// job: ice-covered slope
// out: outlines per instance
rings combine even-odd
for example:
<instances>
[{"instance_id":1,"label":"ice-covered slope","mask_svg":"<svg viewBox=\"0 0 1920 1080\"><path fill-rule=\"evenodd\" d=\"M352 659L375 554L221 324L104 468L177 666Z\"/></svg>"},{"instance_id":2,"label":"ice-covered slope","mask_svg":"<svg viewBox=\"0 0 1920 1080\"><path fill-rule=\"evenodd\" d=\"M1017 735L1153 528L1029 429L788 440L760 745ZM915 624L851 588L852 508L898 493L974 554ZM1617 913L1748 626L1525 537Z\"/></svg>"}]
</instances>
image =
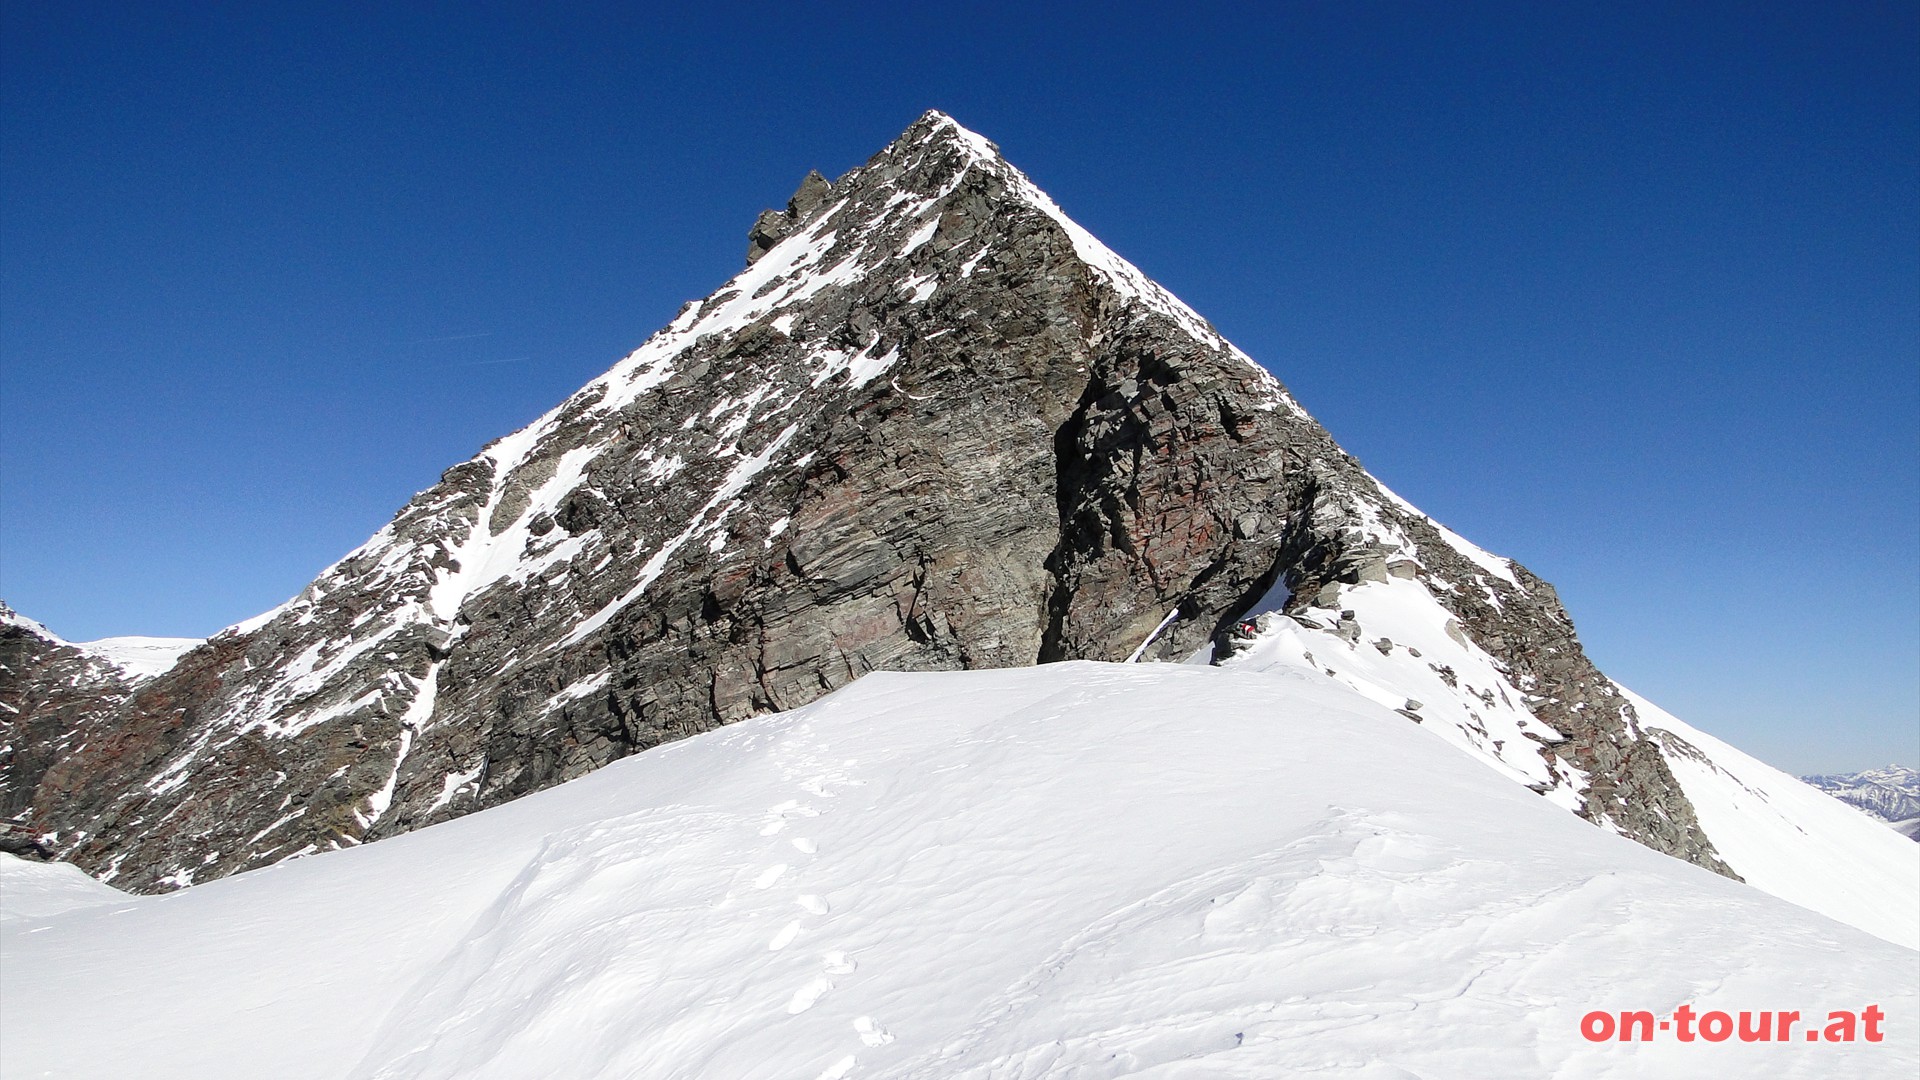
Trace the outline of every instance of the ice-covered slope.
<instances>
[{"instance_id":1,"label":"ice-covered slope","mask_svg":"<svg viewBox=\"0 0 1920 1080\"><path fill-rule=\"evenodd\" d=\"M1589 826L1321 672L1079 663L990 672L871 675L817 703L652 750L550 791L379 844L299 860L175 893L9 923L0 934L0 1071L9 1076L480 1078L495 1077L907 1078L1128 1077L1808 1077L1909 1075L1920 1063L1914 953ZM1886 1042L1772 1044L1585 1041L1578 1026L1588 1010L1670 1012L1682 1004L1703 1011L1883 1009Z\"/></svg>"}]
</instances>

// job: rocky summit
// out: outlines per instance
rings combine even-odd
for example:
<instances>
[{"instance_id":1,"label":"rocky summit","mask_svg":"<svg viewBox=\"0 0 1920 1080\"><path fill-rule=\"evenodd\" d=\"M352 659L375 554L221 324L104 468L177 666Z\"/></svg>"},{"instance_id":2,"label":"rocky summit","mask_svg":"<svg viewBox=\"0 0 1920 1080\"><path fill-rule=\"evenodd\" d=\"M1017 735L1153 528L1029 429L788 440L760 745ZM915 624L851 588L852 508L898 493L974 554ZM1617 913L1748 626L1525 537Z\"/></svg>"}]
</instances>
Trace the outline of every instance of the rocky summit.
<instances>
[{"instance_id":1,"label":"rocky summit","mask_svg":"<svg viewBox=\"0 0 1920 1080\"><path fill-rule=\"evenodd\" d=\"M872 671L1012 667L1067 659L1177 661L1206 653L1252 610L1289 622L1331 670L1372 649L1435 679L1426 704L1385 687L1403 714L1582 816L1656 849L1730 875L1632 704L1584 655L1568 617L1545 581L1458 538L1382 487L1267 373L1177 300L1072 222L988 141L931 112L868 162L832 182L810 173L784 209L763 212L749 231L746 269L546 415L457 466L287 604L215 636L155 677L75 677L87 660L20 623L0 643L7 746L0 800L48 851L126 889L160 891L444 821L581 775L628 754L740 719L805 704ZM1386 584L1428 606L1459 661L1394 645L1349 597Z\"/></svg>"}]
</instances>

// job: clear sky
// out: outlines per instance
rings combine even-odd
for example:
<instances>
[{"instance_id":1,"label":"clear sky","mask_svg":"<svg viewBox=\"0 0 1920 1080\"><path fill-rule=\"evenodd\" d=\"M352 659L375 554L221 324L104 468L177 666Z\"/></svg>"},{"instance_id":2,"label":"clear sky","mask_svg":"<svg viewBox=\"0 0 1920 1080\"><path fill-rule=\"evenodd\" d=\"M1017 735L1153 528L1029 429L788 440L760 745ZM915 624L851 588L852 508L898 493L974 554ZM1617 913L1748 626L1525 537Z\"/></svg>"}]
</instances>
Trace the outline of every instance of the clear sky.
<instances>
[{"instance_id":1,"label":"clear sky","mask_svg":"<svg viewBox=\"0 0 1920 1080\"><path fill-rule=\"evenodd\" d=\"M1276 373L1376 476L1453 528L1554 581L1604 670L1689 719L1795 772L1920 761L1920 9L1912 4L1547 4L815 5L473 4L0 4L0 597L73 640L120 634L205 635L288 598L449 466L552 406L741 267L752 217L783 201L809 167L833 176L862 162L930 106L989 136L1082 224L1181 296Z\"/></svg>"}]
</instances>

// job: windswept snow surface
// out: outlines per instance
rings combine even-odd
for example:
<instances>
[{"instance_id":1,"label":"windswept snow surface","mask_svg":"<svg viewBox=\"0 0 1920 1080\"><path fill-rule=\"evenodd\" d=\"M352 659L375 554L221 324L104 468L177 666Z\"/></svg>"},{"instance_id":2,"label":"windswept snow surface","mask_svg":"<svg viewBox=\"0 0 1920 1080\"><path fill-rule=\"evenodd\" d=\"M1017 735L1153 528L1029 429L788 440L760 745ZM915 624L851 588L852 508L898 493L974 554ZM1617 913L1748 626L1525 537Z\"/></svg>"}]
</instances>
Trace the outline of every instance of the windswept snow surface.
<instances>
[{"instance_id":1,"label":"windswept snow surface","mask_svg":"<svg viewBox=\"0 0 1920 1080\"><path fill-rule=\"evenodd\" d=\"M39 925L48 917L83 908L130 901L130 896L96 880L74 866L64 863L42 863L0 852L0 926L29 921Z\"/></svg>"},{"instance_id":2,"label":"windswept snow surface","mask_svg":"<svg viewBox=\"0 0 1920 1080\"><path fill-rule=\"evenodd\" d=\"M1914 953L1587 825L1336 681L1311 671L1078 663L999 671L870 676L814 704L647 751L555 789L423 831L150 898L9 923L0 933L0 1072L8 1076L475 1078L1075 1078L1899 1076L1920 1068ZM1577 1029L1589 1009L1669 1011L1685 1003L1698 1010L1885 1010L1883 1043L1587 1043Z\"/></svg>"}]
</instances>

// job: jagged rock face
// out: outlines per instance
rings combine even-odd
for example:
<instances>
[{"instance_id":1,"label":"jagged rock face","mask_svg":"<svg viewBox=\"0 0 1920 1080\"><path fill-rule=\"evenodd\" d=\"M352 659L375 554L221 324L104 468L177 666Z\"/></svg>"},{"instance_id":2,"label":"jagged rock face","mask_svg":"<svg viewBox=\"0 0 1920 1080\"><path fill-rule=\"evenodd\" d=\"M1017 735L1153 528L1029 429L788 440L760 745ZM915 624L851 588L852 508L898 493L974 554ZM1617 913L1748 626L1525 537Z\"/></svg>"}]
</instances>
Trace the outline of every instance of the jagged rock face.
<instances>
[{"instance_id":1,"label":"jagged rock face","mask_svg":"<svg viewBox=\"0 0 1920 1080\"><path fill-rule=\"evenodd\" d=\"M0 797L26 808L60 854L130 889L161 889L421 827L569 779L629 753L750 715L799 706L870 671L1012 666L1070 658L1122 660L1177 614L1142 652L1149 660L1185 657L1282 582L1292 611L1339 607L1342 589L1389 577L1432 593L1543 726L1531 745L1498 748L1588 816L1652 846L1724 872L1658 753L1641 739L1626 704L1586 659L1552 590L1519 567L1503 578L1377 485L1273 379L1178 302L1080 230L981 138L931 113L875 158L830 185L816 175L751 229L748 269L534 425L491 446L410 502L387 527L282 608L216 638L163 675L103 707L112 722L6 781Z\"/></svg>"},{"instance_id":2,"label":"jagged rock face","mask_svg":"<svg viewBox=\"0 0 1920 1080\"><path fill-rule=\"evenodd\" d=\"M25 815L33 806L35 792L50 769L70 755L85 737L110 718L132 693L132 682L118 669L56 639L0 602L0 738L0 819Z\"/></svg>"}]
</instances>

